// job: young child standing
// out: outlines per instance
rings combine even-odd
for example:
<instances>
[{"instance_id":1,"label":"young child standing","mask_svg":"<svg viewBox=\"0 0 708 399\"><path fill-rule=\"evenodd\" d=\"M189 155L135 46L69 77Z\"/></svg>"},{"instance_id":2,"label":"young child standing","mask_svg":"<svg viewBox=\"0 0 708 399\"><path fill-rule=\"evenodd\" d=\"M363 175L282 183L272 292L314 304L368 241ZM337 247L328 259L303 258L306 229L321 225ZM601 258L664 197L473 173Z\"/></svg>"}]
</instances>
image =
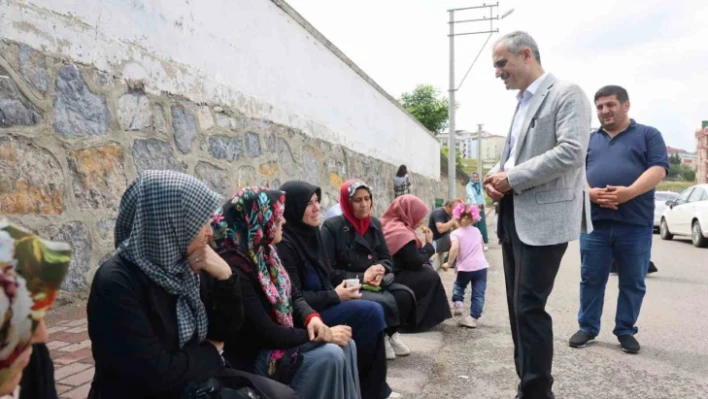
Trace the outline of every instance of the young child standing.
<instances>
[{"instance_id":1,"label":"young child standing","mask_svg":"<svg viewBox=\"0 0 708 399\"><path fill-rule=\"evenodd\" d=\"M450 264L454 264L457 274L452 296L454 316L462 316L464 296L467 285L471 284L472 288L470 312L469 316L458 318L458 325L469 328L477 328L477 320L481 317L485 300L485 294L487 282L487 274L488 264L483 251L484 246L482 234L479 229L472 225L481 219L478 208L474 205L458 204L452 213L460 228L451 233L451 247L448 262L442 265L443 270L448 270Z\"/></svg>"}]
</instances>

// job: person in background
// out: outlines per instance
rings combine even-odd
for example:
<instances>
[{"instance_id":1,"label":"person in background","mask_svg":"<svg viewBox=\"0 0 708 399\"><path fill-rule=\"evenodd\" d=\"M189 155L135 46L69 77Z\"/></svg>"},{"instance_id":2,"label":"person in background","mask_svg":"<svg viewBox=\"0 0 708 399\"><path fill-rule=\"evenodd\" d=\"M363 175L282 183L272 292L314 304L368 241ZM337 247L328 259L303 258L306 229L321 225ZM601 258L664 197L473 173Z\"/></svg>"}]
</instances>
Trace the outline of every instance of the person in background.
<instances>
[{"instance_id":1,"label":"person in background","mask_svg":"<svg viewBox=\"0 0 708 399\"><path fill-rule=\"evenodd\" d=\"M382 307L376 302L361 300L361 286L358 282L350 286L343 281L335 288L330 280L332 272L325 260L326 254L322 242L320 228L320 206L321 188L303 181L291 181L279 186L286 194L286 206L284 216L287 221L283 228L283 239L276 247L281 260L290 277L293 286L302 292L307 303L322 316L323 321L328 325L343 324L352 327L352 337L357 346L357 362L363 399L399 398L400 394L392 392L386 381L387 369L384 344L386 324Z\"/></svg>"},{"instance_id":2,"label":"person in background","mask_svg":"<svg viewBox=\"0 0 708 399\"><path fill-rule=\"evenodd\" d=\"M452 217L455 206L462 200L456 199L445 202L444 206L433 210L429 219L429 228L433 234L433 239L437 254L440 253L448 252L450 248L450 233L455 226L455 219Z\"/></svg>"},{"instance_id":3,"label":"person in background","mask_svg":"<svg viewBox=\"0 0 708 399\"><path fill-rule=\"evenodd\" d=\"M475 205L458 204L454 211L454 216L460 227L451 234L451 247L449 261L442 266L443 270L447 271L450 264L455 264L456 278L453 288L453 316L461 316L464 305L464 295L467 285L471 284L471 303L469 316L458 319L458 325L469 328L476 328L482 314L485 298L488 265L482 249L483 242L480 230L472 224L480 220L479 211Z\"/></svg>"},{"instance_id":4,"label":"person in background","mask_svg":"<svg viewBox=\"0 0 708 399\"><path fill-rule=\"evenodd\" d=\"M411 182L408 173L406 165L401 165L398 170L397 174L394 178L394 199L402 195L409 194L411 193L410 186L411 188Z\"/></svg>"},{"instance_id":5,"label":"person in background","mask_svg":"<svg viewBox=\"0 0 708 399\"><path fill-rule=\"evenodd\" d=\"M616 336L623 351L632 354L639 353L640 345L634 336L638 331L636 324L646 291L645 277L649 269L653 235L654 195L655 188L664 178L668 172L669 166L665 143L660 132L655 128L637 123L629 118L630 100L627 92L623 87L610 85L602 88L595 94L594 100L601 128L591 135L586 159L588 184L594 230L589 233L583 233L580 238L581 267L580 308L578 315L579 330L569 339L569 346L576 348L583 348L599 334L605 291L612 263L616 259L619 284L619 295L613 332Z\"/></svg>"},{"instance_id":6,"label":"person in background","mask_svg":"<svg viewBox=\"0 0 708 399\"><path fill-rule=\"evenodd\" d=\"M362 283L362 299L373 301L382 304L387 325L386 358L392 360L399 356L407 356L411 351L403 341L398 331L399 326L408 322L415 314L415 294L405 285L394 283L394 264L388 249L380 221L371 215L373 204L371 189L360 179L352 179L345 182L340 189L340 203L344 215L326 220L322 227L322 237L327 256L327 262L332 270L332 283L337 286L345 279L358 278Z\"/></svg>"},{"instance_id":7,"label":"person in background","mask_svg":"<svg viewBox=\"0 0 708 399\"><path fill-rule=\"evenodd\" d=\"M484 243L484 251L488 251L488 242L489 242L487 229L485 208L486 202L484 196L484 192L480 181L480 177L478 173L474 172L471 177L466 187L468 203L476 205L479 212L479 220L473 225L477 227L482 235Z\"/></svg>"},{"instance_id":8,"label":"person in background","mask_svg":"<svg viewBox=\"0 0 708 399\"><path fill-rule=\"evenodd\" d=\"M416 301L415 316L405 323L404 327L414 330L423 331L439 324L452 317L446 298L445 290L439 275L429 264L430 259L434 252L432 244L432 233L429 229L425 233L425 242L421 242L416 235L416 230L423 227L425 217L428 213L429 209L422 200L413 195L407 194L395 199L387 209L382 218L383 231L386 242L393 257L395 274L394 282L407 286L414 292Z\"/></svg>"},{"instance_id":9,"label":"person in background","mask_svg":"<svg viewBox=\"0 0 708 399\"><path fill-rule=\"evenodd\" d=\"M285 192L278 190L272 190L262 187L250 187L239 190L212 218L214 233L213 245L219 255L228 263L239 278L245 313L244 325L237 333L226 338L224 356L234 366L291 386L305 399L357 399L361 397L357 371L356 348L350 326L338 325L331 328L324 324L322 317L309 306L296 286L291 285L290 277L281 262L275 246L281 241L285 207Z\"/></svg>"}]
</instances>

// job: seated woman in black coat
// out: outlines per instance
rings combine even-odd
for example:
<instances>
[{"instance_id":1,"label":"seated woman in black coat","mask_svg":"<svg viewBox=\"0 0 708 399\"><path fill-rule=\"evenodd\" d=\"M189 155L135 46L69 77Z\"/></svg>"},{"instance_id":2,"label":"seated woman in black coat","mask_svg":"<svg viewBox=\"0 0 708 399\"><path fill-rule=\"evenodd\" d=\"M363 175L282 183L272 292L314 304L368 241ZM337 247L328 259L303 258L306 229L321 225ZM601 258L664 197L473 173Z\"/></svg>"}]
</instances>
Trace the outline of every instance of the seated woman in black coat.
<instances>
[{"instance_id":1,"label":"seated woman in black coat","mask_svg":"<svg viewBox=\"0 0 708 399\"><path fill-rule=\"evenodd\" d=\"M394 282L403 284L412 289L416 297L416 315L406 327L417 330L426 330L452 317L442 282L438 274L428 263L435 250L432 244L432 232L426 230L425 237L425 245L417 238L416 229L421 227L429 210L423 201L413 195L407 194L395 199L384 214L382 220L384 235L395 264L395 275Z\"/></svg>"},{"instance_id":2,"label":"seated woman in black coat","mask_svg":"<svg viewBox=\"0 0 708 399\"><path fill-rule=\"evenodd\" d=\"M358 278L363 284L362 299L374 301L383 306L387 328L387 336L385 342L387 359L408 355L411 351L403 342L397 331L399 325L406 323L415 313L415 295L408 287L393 282L393 263L384 238L380 222L371 216L372 206L372 196L370 188L359 179L353 179L344 183L340 190L340 203L343 214L326 220L322 228L322 237L327 256L327 262L332 271L331 283L338 286L344 279Z\"/></svg>"},{"instance_id":3,"label":"seated woman in black coat","mask_svg":"<svg viewBox=\"0 0 708 399\"><path fill-rule=\"evenodd\" d=\"M88 328L95 364L95 373L89 397L93 399L158 398L183 398L196 397L196 391L213 385L215 376L229 388L254 387L269 398L296 398L292 389L264 378L226 369L221 355L225 333L239 328L243 311L232 303L240 303L237 280L226 263L206 244L211 234L209 219L221 202L220 196L208 189L203 183L188 175L169 171L145 171L129 186L122 198L115 229L116 253L99 267L93 280L87 306ZM212 297L220 301L204 304L200 298L198 272L214 280Z\"/></svg>"},{"instance_id":4,"label":"seated woman in black coat","mask_svg":"<svg viewBox=\"0 0 708 399\"><path fill-rule=\"evenodd\" d=\"M305 399L359 399L360 395L356 361L356 344L351 340L351 328L347 326L326 327L320 316L305 301L296 286L291 286L289 275L282 265L274 245L281 241L285 200L283 191L254 187L240 190L213 218L215 248L239 276L245 311L245 320L241 331L226 338L225 357L235 366L274 379L291 386Z\"/></svg>"},{"instance_id":5,"label":"seated woman in black coat","mask_svg":"<svg viewBox=\"0 0 708 399\"><path fill-rule=\"evenodd\" d=\"M326 257L320 234L320 208L321 188L302 181L285 182L280 188L286 193L285 217L287 221L283 228L283 239L277 246L279 256L291 279L293 286L302 291L304 298L313 309L321 314L323 321L328 325L345 324L352 328L353 339L357 346L357 356L362 395L363 399L380 399L401 397L396 393L392 393L386 381L387 368L386 364L384 340L386 327L382 306L375 302L357 299L361 297L359 284L349 287L342 282L335 288L330 281L331 270L325 261Z\"/></svg>"}]
</instances>

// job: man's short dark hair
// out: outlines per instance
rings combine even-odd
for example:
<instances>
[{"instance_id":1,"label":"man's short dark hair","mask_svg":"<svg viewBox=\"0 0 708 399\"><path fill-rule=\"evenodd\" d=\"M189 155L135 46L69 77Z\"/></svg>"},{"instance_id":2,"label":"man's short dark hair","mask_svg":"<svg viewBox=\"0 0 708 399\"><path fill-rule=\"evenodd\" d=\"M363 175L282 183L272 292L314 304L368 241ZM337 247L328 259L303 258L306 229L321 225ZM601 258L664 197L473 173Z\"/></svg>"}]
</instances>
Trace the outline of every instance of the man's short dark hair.
<instances>
[{"instance_id":1,"label":"man's short dark hair","mask_svg":"<svg viewBox=\"0 0 708 399\"><path fill-rule=\"evenodd\" d=\"M598 99L602 97L616 96L617 100L621 103L626 103L629 99L628 93L623 87L615 85L610 85L602 87L595 95L594 100L596 103Z\"/></svg>"},{"instance_id":2,"label":"man's short dark hair","mask_svg":"<svg viewBox=\"0 0 708 399\"><path fill-rule=\"evenodd\" d=\"M458 202L460 202L463 201L459 198L457 198L453 200L449 200L444 203L444 207L452 207Z\"/></svg>"}]
</instances>

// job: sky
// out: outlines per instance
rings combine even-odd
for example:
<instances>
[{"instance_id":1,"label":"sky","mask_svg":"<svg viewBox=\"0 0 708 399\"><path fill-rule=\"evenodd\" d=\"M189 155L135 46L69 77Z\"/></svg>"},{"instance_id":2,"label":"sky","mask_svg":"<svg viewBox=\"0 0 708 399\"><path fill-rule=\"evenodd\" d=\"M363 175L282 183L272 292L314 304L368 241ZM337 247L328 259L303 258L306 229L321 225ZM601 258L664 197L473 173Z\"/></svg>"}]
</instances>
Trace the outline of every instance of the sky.
<instances>
[{"instance_id":1,"label":"sky","mask_svg":"<svg viewBox=\"0 0 708 399\"><path fill-rule=\"evenodd\" d=\"M657 127L662 133L666 144L693 152L696 148L695 132L708 117L708 0L631 0L619 1L597 0L508 0L498 2L501 14L513 8L513 13L496 24L501 32L493 35L456 95L457 108L456 129L477 131L477 124L484 124L483 130L506 136L516 103L514 91L506 91L502 81L495 78L491 59L492 43L501 35L517 30L529 31L539 45L543 67L558 78L579 84L591 100L597 90L604 85L617 84L628 90L631 104L630 116L640 123ZM432 84L446 96L449 88L449 9L481 5L484 1L466 0L288 0L289 4L395 98L421 84ZM455 37L455 72L457 86L484 44L487 34ZM489 30L489 22L455 24L456 33ZM488 9L455 12L455 20L476 19L489 15ZM593 111L593 126L600 126Z\"/></svg>"}]
</instances>

